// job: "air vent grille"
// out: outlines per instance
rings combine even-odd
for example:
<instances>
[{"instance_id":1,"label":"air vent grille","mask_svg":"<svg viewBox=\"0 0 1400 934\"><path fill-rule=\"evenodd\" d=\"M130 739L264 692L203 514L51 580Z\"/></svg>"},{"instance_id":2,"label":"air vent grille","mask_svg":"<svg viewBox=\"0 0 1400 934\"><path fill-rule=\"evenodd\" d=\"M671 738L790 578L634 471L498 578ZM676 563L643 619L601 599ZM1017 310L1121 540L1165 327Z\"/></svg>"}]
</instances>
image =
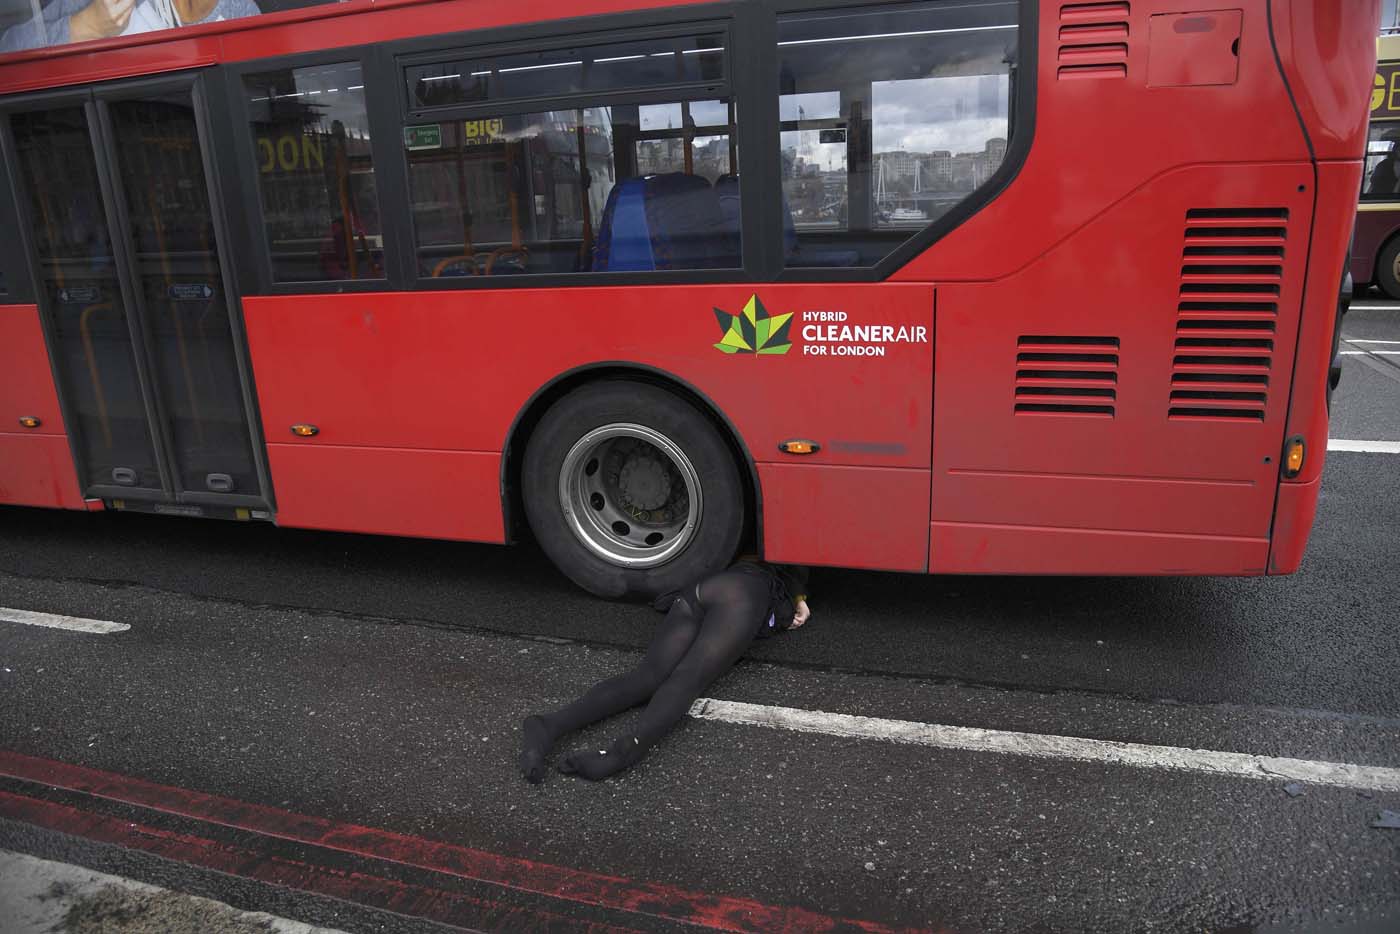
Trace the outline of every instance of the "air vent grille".
<instances>
[{"instance_id":1,"label":"air vent grille","mask_svg":"<svg viewBox=\"0 0 1400 934\"><path fill-rule=\"evenodd\" d=\"M1018 337L1014 411L1018 415L1057 415L1111 417L1115 414L1119 342L1117 337L1073 336L1031 336Z\"/></svg>"},{"instance_id":2,"label":"air vent grille","mask_svg":"<svg viewBox=\"0 0 1400 934\"><path fill-rule=\"evenodd\" d=\"M1127 76L1130 3L1126 2L1095 2L1062 5L1060 9L1057 79L1122 78Z\"/></svg>"},{"instance_id":3,"label":"air vent grille","mask_svg":"<svg viewBox=\"0 0 1400 934\"><path fill-rule=\"evenodd\" d=\"M1265 417L1275 343L1289 216L1285 208L1218 208L1187 210L1178 298L1178 311L1168 418L1173 419L1244 421L1262 421Z\"/></svg>"}]
</instances>

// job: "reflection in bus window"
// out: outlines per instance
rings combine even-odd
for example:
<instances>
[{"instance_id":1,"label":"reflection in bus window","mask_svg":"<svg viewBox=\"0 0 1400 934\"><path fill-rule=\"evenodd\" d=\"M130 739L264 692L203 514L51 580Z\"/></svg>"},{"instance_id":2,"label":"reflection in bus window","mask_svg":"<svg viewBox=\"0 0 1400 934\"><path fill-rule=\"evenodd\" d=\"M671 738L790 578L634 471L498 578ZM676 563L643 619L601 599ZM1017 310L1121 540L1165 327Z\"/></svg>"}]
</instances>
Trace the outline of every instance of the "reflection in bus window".
<instances>
[{"instance_id":1,"label":"reflection in bus window","mask_svg":"<svg viewBox=\"0 0 1400 934\"><path fill-rule=\"evenodd\" d=\"M732 110L727 101L692 101L674 104L601 106L412 125L404 128L420 276L433 277L662 269L731 268L740 265L738 200Z\"/></svg>"},{"instance_id":2,"label":"reflection in bus window","mask_svg":"<svg viewBox=\"0 0 1400 934\"><path fill-rule=\"evenodd\" d=\"M785 252L788 266L870 266L987 182L1005 158L1010 132L1010 92L1017 40L1015 2L987 0L945 7L923 4L788 15L779 19L780 146L785 210Z\"/></svg>"},{"instance_id":3,"label":"reflection in bus window","mask_svg":"<svg viewBox=\"0 0 1400 934\"><path fill-rule=\"evenodd\" d=\"M723 79L725 56L721 34L645 40L513 54L412 66L405 71L410 106L414 109L530 98L545 98L579 93L718 82Z\"/></svg>"},{"instance_id":4,"label":"reflection in bus window","mask_svg":"<svg viewBox=\"0 0 1400 934\"><path fill-rule=\"evenodd\" d=\"M274 280L285 282L383 278L383 244L361 70L358 63L341 63L251 74L243 78Z\"/></svg>"},{"instance_id":5,"label":"reflection in bus window","mask_svg":"<svg viewBox=\"0 0 1400 934\"><path fill-rule=\"evenodd\" d=\"M1400 188L1400 135L1400 122L1376 122L1371 125L1368 138L1362 200L1395 200Z\"/></svg>"}]
</instances>

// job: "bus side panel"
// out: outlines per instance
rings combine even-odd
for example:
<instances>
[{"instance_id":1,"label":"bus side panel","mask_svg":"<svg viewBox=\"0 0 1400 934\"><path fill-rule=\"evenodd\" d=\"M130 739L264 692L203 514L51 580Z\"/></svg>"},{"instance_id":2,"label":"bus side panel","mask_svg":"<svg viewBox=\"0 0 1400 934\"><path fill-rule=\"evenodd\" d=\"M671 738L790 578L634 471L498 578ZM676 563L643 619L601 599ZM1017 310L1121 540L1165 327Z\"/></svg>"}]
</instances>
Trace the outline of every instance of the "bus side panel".
<instances>
[{"instance_id":1,"label":"bus side panel","mask_svg":"<svg viewBox=\"0 0 1400 934\"><path fill-rule=\"evenodd\" d=\"M74 509L85 509L66 434L36 305L0 306L0 503ZM22 428L19 418L32 416L41 420L35 429Z\"/></svg>"},{"instance_id":2,"label":"bus side panel","mask_svg":"<svg viewBox=\"0 0 1400 934\"><path fill-rule=\"evenodd\" d=\"M1038 573L1070 568L1080 573L1262 573L1273 510L1306 265L1313 173L1310 164L1192 166L1158 177L1022 271L997 282L943 285L938 290L932 520L936 524L931 570ZM1008 543L1018 527L1047 550ZM1217 537L1223 541L1194 551L1188 542ZM1121 536L1122 552L1108 543Z\"/></svg>"},{"instance_id":3,"label":"bus side panel","mask_svg":"<svg viewBox=\"0 0 1400 934\"><path fill-rule=\"evenodd\" d=\"M1317 170L1319 196L1309 258L1309 278L1292 387L1292 400L1287 420L1286 437L1301 436L1305 444L1305 461L1298 477L1282 480L1275 521L1273 549L1270 556L1269 573L1292 574L1300 566L1316 507L1320 476L1326 459L1328 432L1327 382L1331 362L1341 280L1354 216L1355 196L1362 172L1361 161L1320 163Z\"/></svg>"},{"instance_id":4,"label":"bus side panel","mask_svg":"<svg viewBox=\"0 0 1400 934\"><path fill-rule=\"evenodd\" d=\"M245 298L245 320L281 522L344 529L364 509L359 531L444 537L443 521L453 537L501 540L503 477L480 466L461 468L457 453L498 463L517 418L541 390L565 373L586 376L588 368L622 368L676 379L708 400L735 429L762 477L786 477L767 465L802 465L793 495L764 486L757 492L772 558L791 558L809 529L825 523L843 533L818 549L830 563L921 570L926 566L934 289L927 285L813 283L753 286L729 284L553 289L507 289ZM799 457L779 452L780 441L815 440L818 451ZM842 498L827 516L809 506L816 493ZM391 514L359 506L381 495L395 501ZM297 438L289 430L294 423L318 426L315 437ZM752 347L761 323L771 335L767 343ZM442 509L462 512L467 518L435 519ZM725 343L735 327L744 346Z\"/></svg>"},{"instance_id":5,"label":"bus side panel","mask_svg":"<svg viewBox=\"0 0 1400 934\"><path fill-rule=\"evenodd\" d=\"M936 573L976 574L981 573L1144 575L1234 575L1259 573L1268 555L1269 539L1178 535L1118 531L1021 526L971 525L936 522L932 524L931 551L936 556L931 569Z\"/></svg>"},{"instance_id":6,"label":"bus side panel","mask_svg":"<svg viewBox=\"0 0 1400 934\"><path fill-rule=\"evenodd\" d=\"M268 457L278 499L277 523L284 526L417 537L504 543L505 535L497 488L500 471L500 455L488 453L343 446L301 446L285 443L268 443Z\"/></svg>"},{"instance_id":7,"label":"bus side panel","mask_svg":"<svg viewBox=\"0 0 1400 934\"><path fill-rule=\"evenodd\" d=\"M927 570L927 535L922 518L930 495L928 471L834 466L816 467L797 464L760 464L758 470L764 497L765 557L769 560L795 564L826 565L898 571L922 572Z\"/></svg>"},{"instance_id":8,"label":"bus side panel","mask_svg":"<svg viewBox=\"0 0 1400 934\"><path fill-rule=\"evenodd\" d=\"M944 282L995 279L1021 269L1106 209L1160 174L1185 165L1220 161L1224 154L1232 163L1308 160L1308 148L1277 67L1269 37L1264 0L1240 0L1220 7L1163 2L1133 2L1126 14L1114 3L1105 20L1127 20L1125 75L1121 77L1086 78L1060 77L1060 10L1074 4L1042 4L1034 133L1030 151L1015 177L994 200L894 274L893 279ZM1179 33L1153 16L1202 10L1242 9L1237 76L1233 83L1192 86L1155 86L1151 83L1154 28L1160 40L1199 34L1201 43L1214 43L1211 32ZM1355 87L1358 101L1369 86L1369 77ZM1174 45L1173 54L1190 56L1189 46Z\"/></svg>"},{"instance_id":9,"label":"bus side panel","mask_svg":"<svg viewBox=\"0 0 1400 934\"><path fill-rule=\"evenodd\" d=\"M1380 4L1331 0L1272 0L1274 37L1282 67L1318 160L1354 160L1364 152L1368 126L1370 92L1375 71L1376 37L1379 32Z\"/></svg>"}]
</instances>

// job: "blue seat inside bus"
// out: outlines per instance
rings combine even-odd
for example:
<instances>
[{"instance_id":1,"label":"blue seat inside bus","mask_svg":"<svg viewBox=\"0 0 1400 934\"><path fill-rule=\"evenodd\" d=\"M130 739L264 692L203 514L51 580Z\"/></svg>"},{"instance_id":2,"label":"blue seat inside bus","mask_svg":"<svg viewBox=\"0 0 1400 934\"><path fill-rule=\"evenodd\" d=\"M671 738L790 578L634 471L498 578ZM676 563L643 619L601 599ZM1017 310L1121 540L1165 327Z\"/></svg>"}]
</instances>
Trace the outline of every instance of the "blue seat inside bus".
<instances>
[{"instance_id":1,"label":"blue seat inside bus","mask_svg":"<svg viewBox=\"0 0 1400 934\"><path fill-rule=\"evenodd\" d=\"M638 271L668 269L735 268L741 265L738 229L727 224L717 191L702 177L677 172L622 179L610 191L599 227L593 260L594 271Z\"/></svg>"},{"instance_id":2,"label":"blue seat inside bus","mask_svg":"<svg viewBox=\"0 0 1400 934\"><path fill-rule=\"evenodd\" d=\"M782 208L784 256L790 266L807 266L846 267L860 265L860 255L857 250L803 248L799 243L791 211L784 193L781 197ZM716 180L715 187L726 222L737 239L740 228L740 191L738 175L726 174Z\"/></svg>"}]
</instances>

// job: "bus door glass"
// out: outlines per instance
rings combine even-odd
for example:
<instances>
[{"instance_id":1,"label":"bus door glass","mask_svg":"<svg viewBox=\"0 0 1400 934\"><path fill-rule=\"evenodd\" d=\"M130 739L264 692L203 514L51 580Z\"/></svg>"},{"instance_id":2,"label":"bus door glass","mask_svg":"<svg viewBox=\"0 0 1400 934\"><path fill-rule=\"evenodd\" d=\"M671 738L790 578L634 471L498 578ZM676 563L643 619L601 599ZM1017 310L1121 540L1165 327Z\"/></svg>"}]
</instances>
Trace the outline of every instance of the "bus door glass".
<instances>
[{"instance_id":1,"label":"bus door glass","mask_svg":"<svg viewBox=\"0 0 1400 934\"><path fill-rule=\"evenodd\" d=\"M265 501L248 417L191 87L154 94L107 95L54 108L12 113L9 121L45 311L87 495L107 499L252 506Z\"/></svg>"}]
</instances>

